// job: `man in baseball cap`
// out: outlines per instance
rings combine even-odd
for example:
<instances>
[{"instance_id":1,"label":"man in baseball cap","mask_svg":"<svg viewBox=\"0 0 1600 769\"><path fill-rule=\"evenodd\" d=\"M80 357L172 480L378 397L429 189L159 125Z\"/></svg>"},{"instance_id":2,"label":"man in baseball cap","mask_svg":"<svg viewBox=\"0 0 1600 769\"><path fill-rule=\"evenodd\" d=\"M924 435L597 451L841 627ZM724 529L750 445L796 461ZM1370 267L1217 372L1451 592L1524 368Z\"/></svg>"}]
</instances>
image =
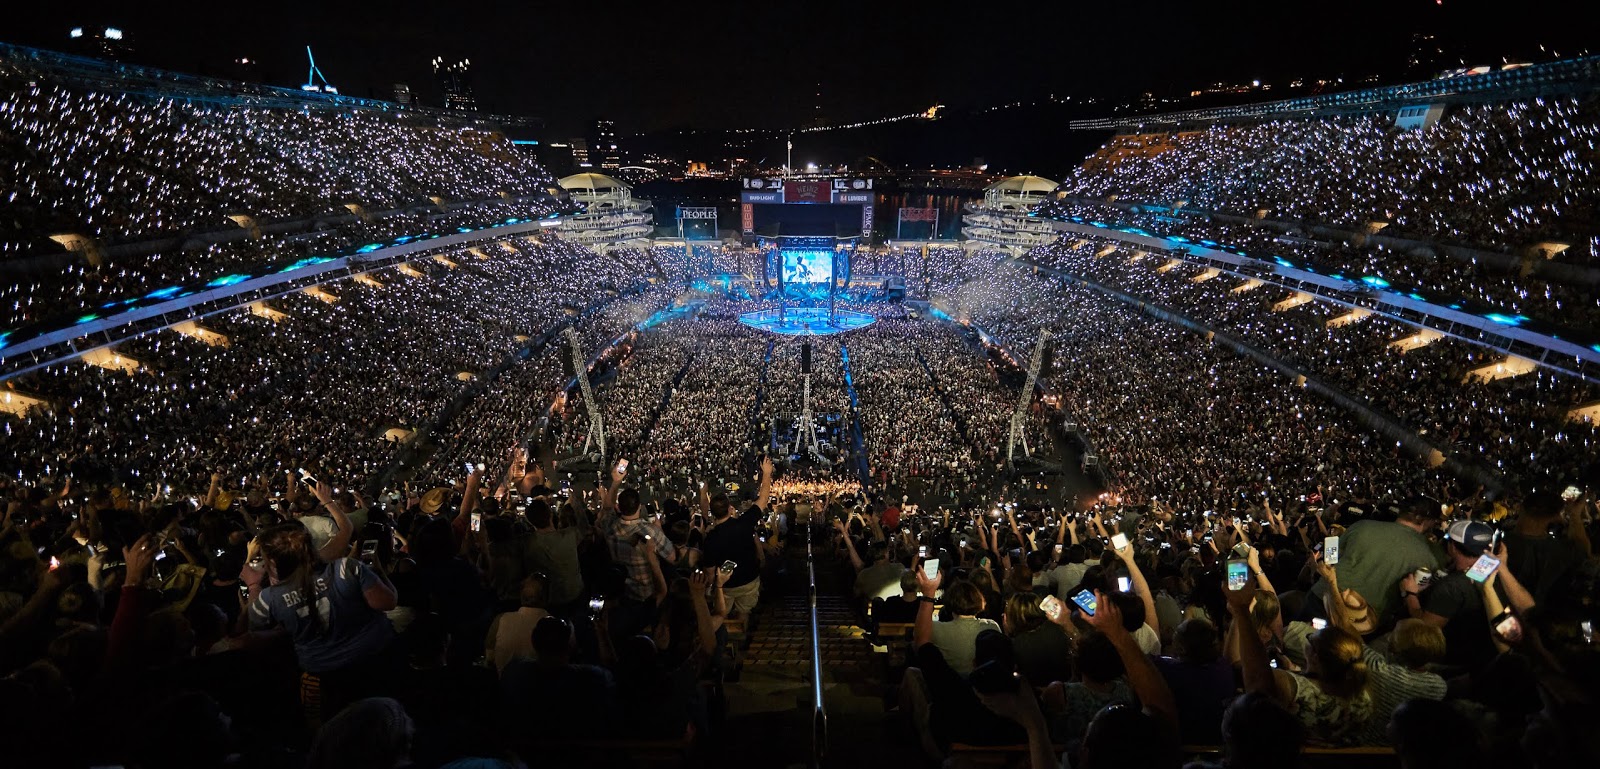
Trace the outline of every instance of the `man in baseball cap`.
<instances>
[{"instance_id":1,"label":"man in baseball cap","mask_svg":"<svg viewBox=\"0 0 1600 769\"><path fill-rule=\"evenodd\" d=\"M1483 605L1482 585L1470 579L1466 573L1490 547L1496 531L1489 525L1480 521L1460 520L1450 525L1444 538L1448 573L1435 579L1420 593L1415 575L1406 576L1399 585L1408 615L1443 629L1446 641L1446 655L1443 664L1471 670L1486 664L1495 654Z\"/></svg>"},{"instance_id":2,"label":"man in baseball cap","mask_svg":"<svg viewBox=\"0 0 1600 769\"><path fill-rule=\"evenodd\" d=\"M1471 560L1467 565L1467 569L1489 548L1494 536L1494 529L1489 524L1470 520L1459 520L1450 525L1445 538L1446 542L1458 549L1465 555L1470 556Z\"/></svg>"}]
</instances>

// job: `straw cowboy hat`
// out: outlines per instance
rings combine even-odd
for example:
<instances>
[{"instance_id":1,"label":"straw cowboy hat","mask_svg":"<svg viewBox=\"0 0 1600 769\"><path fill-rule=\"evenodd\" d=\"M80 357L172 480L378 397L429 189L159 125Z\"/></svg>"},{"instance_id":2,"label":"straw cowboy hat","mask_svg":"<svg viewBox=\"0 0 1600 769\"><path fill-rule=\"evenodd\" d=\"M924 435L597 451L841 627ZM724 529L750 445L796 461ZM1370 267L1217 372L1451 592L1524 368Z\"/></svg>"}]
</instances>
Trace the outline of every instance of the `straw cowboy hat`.
<instances>
[{"instance_id":1,"label":"straw cowboy hat","mask_svg":"<svg viewBox=\"0 0 1600 769\"><path fill-rule=\"evenodd\" d=\"M1346 588L1341 591L1341 598L1347 616L1351 624L1358 634L1365 635L1374 631L1376 627L1376 619L1367 602L1356 590Z\"/></svg>"},{"instance_id":2,"label":"straw cowboy hat","mask_svg":"<svg viewBox=\"0 0 1600 769\"><path fill-rule=\"evenodd\" d=\"M450 490L443 488L436 488L427 492L422 496L420 504L422 512L429 515L436 514L444 505Z\"/></svg>"}]
</instances>

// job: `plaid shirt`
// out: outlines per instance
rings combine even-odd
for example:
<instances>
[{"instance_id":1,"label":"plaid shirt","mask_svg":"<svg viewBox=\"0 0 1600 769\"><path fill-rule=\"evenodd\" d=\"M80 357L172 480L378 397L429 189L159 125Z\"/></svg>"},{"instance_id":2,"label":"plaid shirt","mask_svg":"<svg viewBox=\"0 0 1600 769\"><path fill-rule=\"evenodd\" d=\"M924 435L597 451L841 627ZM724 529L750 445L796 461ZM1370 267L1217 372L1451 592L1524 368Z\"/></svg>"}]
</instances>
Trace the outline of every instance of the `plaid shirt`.
<instances>
[{"instance_id":1,"label":"plaid shirt","mask_svg":"<svg viewBox=\"0 0 1600 769\"><path fill-rule=\"evenodd\" d=\"M643 515L631 520L623 520L613 511L608 511L599 518L598 525L607 542L612 560L626 569L626 591L629 598L642 601L649 599L653 592L653 578L645 548L634 544L639 534L648 535L664 570L677 560L677 548L668 539L655 519Z\"/></svg>"}]
</instances>

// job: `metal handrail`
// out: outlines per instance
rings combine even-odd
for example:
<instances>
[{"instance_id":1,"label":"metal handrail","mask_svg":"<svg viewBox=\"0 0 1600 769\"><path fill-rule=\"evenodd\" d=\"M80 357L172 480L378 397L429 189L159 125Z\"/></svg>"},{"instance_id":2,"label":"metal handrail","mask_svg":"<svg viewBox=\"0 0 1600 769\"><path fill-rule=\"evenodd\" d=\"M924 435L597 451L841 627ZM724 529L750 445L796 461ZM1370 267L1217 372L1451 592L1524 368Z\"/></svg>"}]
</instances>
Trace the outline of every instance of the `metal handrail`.
<instances>
[{"instance_id":1,"label":"metal handrail","mask_svg":"<svg viewBox=\"0 0 1600 769\"><path fill-rule=\"evenodd\" d=\"M821 766L827 743L827 719L823 693L817 602L818 595L812 546L813 527L809 522L806 528L806 563L808 578L808 598L810 621L812 677L813 687L812 740L810 767L817 769Z\"/></svg>"}]
</instances>

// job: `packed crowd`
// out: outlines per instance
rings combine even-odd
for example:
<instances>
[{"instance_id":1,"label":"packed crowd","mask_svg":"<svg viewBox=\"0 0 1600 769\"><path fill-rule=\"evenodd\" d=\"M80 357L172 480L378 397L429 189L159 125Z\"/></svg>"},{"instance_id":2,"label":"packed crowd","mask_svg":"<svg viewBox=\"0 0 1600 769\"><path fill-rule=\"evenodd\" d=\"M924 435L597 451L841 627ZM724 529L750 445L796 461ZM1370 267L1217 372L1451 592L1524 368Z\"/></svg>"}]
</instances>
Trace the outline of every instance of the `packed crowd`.
<instances>
[{"instance_id":1,"label":"packed crowd","mask_svg":"<svg viewBox=\"0 0 1600 769\"><path fill-rule=\"evenodd\" d=\"M398 440L427 425L474 380L499 365L524 339L567 321L570 315L644 285L638 274L618 262L558 242L540 243L524 239L450 255L453 266L425 259L323 288L317 294L291 293L269 303L270 317L251 307L204 318L203 329L223 337L217 347L168 328L116 347L116 355L138 368L126 373L75 360L19 377L11 386L50 404L6 423L5 465L25 477L35 474L117 484L140 490L171 487L195 494L214 467L228 466L251 488L261 479L317 464L345 476L375 481L397 459ZM602 315L595 328L611 326Z\"/></svg>"},{"instance_id":2,"label":"packed crowd","mask_svg":"<svg viewBox=\"0 0 1600 769\"><path fill-rule=\"evenodd\" d=\"M1049 330L1053 365L1047 374L1066 418L1084 432L1111 489L1129 503L1145 504L1155 499L1178 509L1225 513L1267 493L1294 496L1324 494L1338 499L1373 498L1384 488L1400 486L1435 494L1465 493L1367 432L1336 406L1300 388L1290 387L1287 379L1261 365L1215 347L1204 338L1143 314L1089 288L1064 283L991 255L965 263L976 289L956 292L962 314L1020 356L1032 351L1040 329Z\"/></svg>"},{"instance_id":3,"label":"packed crowd","mask_svg":"<svg viewBox=\"0 0 1600 769\"><path fill-rule=\"evenodd\" d=\"M1234 291L1242 282L1225 276L1195 283L1201 269L1188 264L1161 271L1164 260L1151 257L1132 262L1124 252L1097 258L1107 243L1086 239L1076 244L1059 243L1033 251L1027 258L1158 303L1238 337L1367 401L1435 444L1492 469L1514 487L1561 488L1593 473L1600 433L1592 422L1571 420L1569 411L1600 397L1600 388L1542 368L1521 376L1491 381L1467 376L1469 371L1496 363L1503 357L1467 343L1444 339L1407 351L1392 344L1417 334L1416 329L1374 316L1335 326L1328 323L1349 310L1319 300L1276 311L1293 293L1266 286L1250 291Z\"/></svg>"},{"instance_id":4,"label":"packed crowd","mask_svg":"<svg viewBox=\"0 0 1600 769\"><path fill-rule=\"evenodd\" d=\"M554 184L548 173L499 135L359 109L268 109L216 100L165 98L97 90L0 68L0 186L6 190L6 215L0 219L0 257L11 276L0 289L0 327L10 328L162 289L210 280L238 270L288 263L309 256L337 255L388 237L480 227L514 218L535 218L552 210L543 195ZM90 240L67 255L51 235L82 235ZM264 234L258 229L288 222L306 223Z\"/></svg>"},{"instance_id":5,"label":"packed crowd","mask_svg":"<svg viewBox=\"0 0 1600 769\"><path fill-rule=\"evenodd\" d=\"M929 758L949 757L952 746L1028 745L1030 767L1173 767L1250 769L1301 765L1308 749L1323 751L1318 766L1373 760L1372 754L1340 757L1339 749L1392 749L1403 767L1461 766L1476 762L1535 767L1582 766L1600 759L1600 743L1589 726L1600 702L1600 657L1591 632L1600 596L1600 566L1590 545L1600 508L1581 495L1530 494L1494 526L1482 520L1498 512L1479 502L1441 512L1438 501L1387 485L1380 505L1253 499L1232 513L1216 514L1153 502L1147 505L1100 504L1082 512L1001 501L992 506L918 511L889 500L835 510L840 548L856 569L855 592L886 644L896 642L889 628L912 625L909 664L899 682L898 702Z\"/></svg>"},{"instance_id":6,"label":"packed crowd","mask_svg":"<svg viewBox=\"0 0 1600 769\"><path fill-rule=\"evenodd\" d=\"M1123 199L1170 205L1183 201L1202 209L1251 216L1263 208L1269 218L1361 228L1371 222L1386 222L1394 232L1427 239L1514 250L1548 240L1570 243L1565 259L1593 259L1596 232L1594 188L1569 182L1590 177L1597 171L1592 149L1600 131L1600 114L1592 97L1560 96L1522 101L1451 106L1436 124L1418 130L1398 130L1389 115L1359 115L1266 121L1247 125L1219 125L1172 135L1156 150L1090 160L1063 181L1060 189L1074 196Z\"/></svg>"},{"instance_id":7,"label":"packed crowd","mask_svg":"<svg viewBox=\"0 0 1600 769\"><path fill-rule=\"evenodd\" d=\"M1345 240L1326 240L1297 226L1285 232L1263 226L1226 222L1213 218L1159 211L1150 206L1134 211L1091 202L1053 201L1045 207L1054 216L1074 216L1158 235L1185 237L1190 244L1214 243L1262 260L1284 259L1294 267L1354 281L1367 277L1382 279L1397 291L1420 294L1437 305L1460 305L1477 312L1492 310L1511 315L1520 314L1561 328L1586 329L1600 328L1600 291L1577 282L1565 283L1546 278L1540 267L1544 260L1534 255L1499 266L1456 258L1429 247L1391 247L1376 241L1360 245Z\"/></svg>"}]
</instances>

